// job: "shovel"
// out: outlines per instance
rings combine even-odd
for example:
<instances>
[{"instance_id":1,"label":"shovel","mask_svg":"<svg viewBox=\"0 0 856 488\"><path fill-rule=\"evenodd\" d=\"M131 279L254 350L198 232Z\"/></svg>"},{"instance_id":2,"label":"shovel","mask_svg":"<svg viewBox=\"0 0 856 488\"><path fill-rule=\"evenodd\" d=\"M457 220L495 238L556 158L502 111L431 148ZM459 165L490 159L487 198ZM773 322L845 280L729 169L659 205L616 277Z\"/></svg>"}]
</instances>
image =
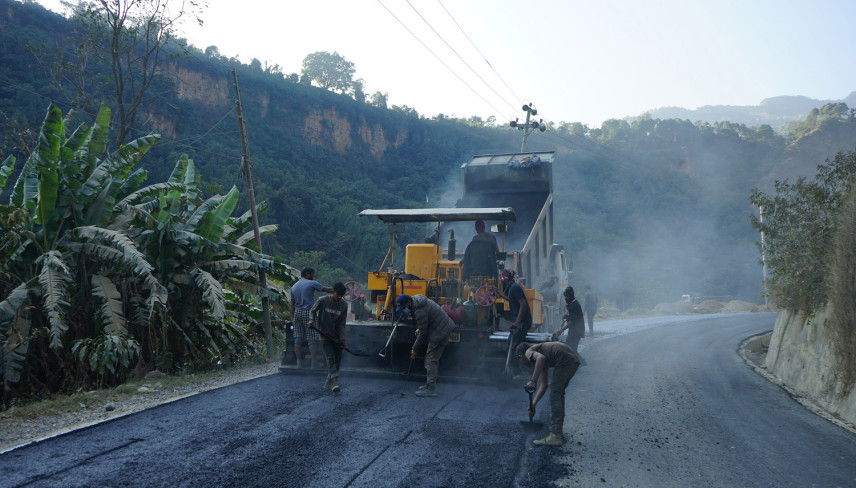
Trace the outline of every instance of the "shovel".
<instances>
[{"instance_id":1,"label":"shovel","mask_svg":"<svg viewBox=\"0 0 856 488\"><path fill-rule=\"evenodd\" d=\"M528 421L520 421L520 423L524 428L525 430L532 431L540 431L543 427L543 423L534 421L532 412L531 414L530 412ZM528 393L529 399L529 410L531 411L533 404L533 395L535 391L535 387L529 388L531 387L524 386L524 390Z\"/></svg>"},{"instance_id":2,"label":"shovel","mask_svg":"<svg viewBox=\"0 0 856 488\"><path fill-rule=\"evenodd\" d=\"M361 351L353 351L347 347L342 345L338 340L326 333L315 327L308 327L318 332L322 336L326 339L330 341L335 345L341 347L342 349L355 356L372 356L372 354Z\"/></svg>"}]
</instances>

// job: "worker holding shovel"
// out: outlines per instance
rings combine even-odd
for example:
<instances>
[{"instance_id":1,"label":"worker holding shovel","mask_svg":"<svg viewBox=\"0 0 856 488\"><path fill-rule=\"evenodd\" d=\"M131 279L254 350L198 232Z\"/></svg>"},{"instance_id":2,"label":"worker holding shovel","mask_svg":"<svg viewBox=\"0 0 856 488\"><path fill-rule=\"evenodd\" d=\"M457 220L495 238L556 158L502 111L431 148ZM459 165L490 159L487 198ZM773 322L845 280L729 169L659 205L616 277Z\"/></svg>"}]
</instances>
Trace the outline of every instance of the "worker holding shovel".
<instances>
[{"instance_id":1,"label":"worker holding shovel","mask_svg":"<svg viewBox=\"0 0 856 488\"><path fill-rule=\"evenodd\" d=\"M317 300L310 310L310 318L308 324L309 329L315 329L317 324L317 329L321 336L322 347L326 357L328 372L324 387L337 393L341 390L338 382L339 370L342 356L342 352L345 348L345 324L349 305L342 298L347 292L345 285L337 281L332 288L332 293Z\"/></svg>"},{"instance_id":2,"label":"worker holding shovel","mask_svg":"<svg viewBox=\"0 0 856 488\"><path fill-rule=\"evenodd\" d=\"M399 312L407 314L412 310L417 328L417 335L411 350L411 360L415 359L419 353L424 352L424 363L426 371L426 384L419 387L414 395L421 397L436 397L436 383L439 367L439 362L444 350L450 339L450 335L455 326L454 323L439 305L422 294L411 296L402 293L396 300Z\"/></svg>"},{"instance_id":3,"label":"worker holding shovel","mask_svg":"<svg viewBox=\"0 0 856 488\"><path fill-rule=\"evenodd\" d=\"M516 349L516 354L520 362L525 365L534 365L533 372L530 380L526 383L525 387L529 392L537 386L537 392L529 407L528 412L531 418L535 413L535 407L546 391L548 380L548 368L554 368L552 379L550 383L550 399L551 419L550 432L548 436L534 441L535 445L559 446L563 444L563 428L565 409L565 390L580 365L580 358L567 344L560 342L546 342L534 345L523 343L519 344Z\"/></svg>"}]
</instances>

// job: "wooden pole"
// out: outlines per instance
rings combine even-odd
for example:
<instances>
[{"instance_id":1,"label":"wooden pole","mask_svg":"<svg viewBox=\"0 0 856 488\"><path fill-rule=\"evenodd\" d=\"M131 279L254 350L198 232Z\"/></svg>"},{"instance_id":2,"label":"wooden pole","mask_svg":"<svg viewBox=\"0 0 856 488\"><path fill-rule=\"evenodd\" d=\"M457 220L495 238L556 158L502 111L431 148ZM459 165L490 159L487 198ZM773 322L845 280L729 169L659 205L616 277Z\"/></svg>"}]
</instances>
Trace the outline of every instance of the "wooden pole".
<instances>
[{"instance_id":1,"label":"wooden pole","mask_svg":"<svg viewBox=\"0 0 856 488\"><path fill-rule=\"evenodd\" d=\"M260 253L262 249L255 198L248 151L248 146L245 128L245 120L243 116L240 91L236 72L233 68L232 72L236 94L236 109L242 148L242 157L241 170L245 175L247 182L247 187L255 241ZM266 276L264 270L260 268L258 272L262 306L267 358L273 361L274 355L272 329L270 315L269 299L267 292Z\"/></svg>"}]
</instances>

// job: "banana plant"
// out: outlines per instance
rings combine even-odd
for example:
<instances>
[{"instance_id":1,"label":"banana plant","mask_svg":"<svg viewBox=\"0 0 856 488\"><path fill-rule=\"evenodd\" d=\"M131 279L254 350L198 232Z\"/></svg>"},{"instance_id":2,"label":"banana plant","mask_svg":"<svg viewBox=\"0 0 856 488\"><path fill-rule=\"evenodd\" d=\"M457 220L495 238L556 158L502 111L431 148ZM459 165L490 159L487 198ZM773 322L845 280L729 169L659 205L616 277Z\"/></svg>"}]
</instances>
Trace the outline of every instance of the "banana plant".
<instances>
[{"instance_id":1,"label":"banana plant","mask_svg":"<svg viewBox=\"0 0 856 488\"><path fill-rule=\"evenodd\" d=\"M236 219L230 218L240 197L237 188L233 187L224 195L214 195L203 200L199 189L201 177L192 159L182 156L177 162L167 182L140 189L119 202L114 210L122 212L120 219L129 219L128 233L156 266L155 274L168 288L168 302L162 321L165 325L161 338L161 345L174 358L179 357L184 349L190 351L191 359L228 363L245 352L252 352L253 345L247 334L259 318L245 312L255 298L264 294L285 301L284 291L273 279L265 290L258 285L259 268L289 284L299 278L296 270L243 245L249 220L243 215ZM278 226L273 225L262 228L263 233L274 232Z\"/></svg>"},{"instance_id":2,"label":"banana plant","mask_svg":"<svg viewBox=\"0 0 856 488\"><path fill-rule=\"evenodd\" d=\"M122 229L107 229L103 225L111 220L116 203L135 190L134 183L142 180L134 167L149 148L160 139L157 135L144 136L109 153L105 150L110 114L108 107L101 106L92 126L81 124L73 131L67 130L71 117L64 118L59 108L51 104L40 131L37 146L23 165L12 189L8 205L0 205L0 217L4 224L0 239L0 270L4 279L0 286L0 369L6 390L25 373L30 347L37 347L41 353L50 350L56 355L55 363L69 369L51 374L71 373L73 365L66 365L62 358L78 340L107 335L111 344L130 341L122 310L129 297L120 295L119 290L145 295L150 316L165 303L166 290L152 273L153 268ZM0 168L0 191L10 180L16 160L8 157ZM33 334L42 329L46 334Z\"/></svg>"}]
</instances>

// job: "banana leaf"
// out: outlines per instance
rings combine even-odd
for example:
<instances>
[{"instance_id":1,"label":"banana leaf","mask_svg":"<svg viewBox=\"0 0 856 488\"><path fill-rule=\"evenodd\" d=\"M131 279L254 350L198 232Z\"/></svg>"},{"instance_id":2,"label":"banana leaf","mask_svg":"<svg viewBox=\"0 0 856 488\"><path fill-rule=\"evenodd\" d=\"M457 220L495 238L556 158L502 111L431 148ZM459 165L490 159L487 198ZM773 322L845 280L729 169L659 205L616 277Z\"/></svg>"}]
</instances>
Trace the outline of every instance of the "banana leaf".
<instances>
[{"instance_id":1,"label":"banana leaf","mask_svg":"<svg viewBox=\"0 0 856 488\"><path fill-rule=\"evenodd\" d=\"M0 165L0 192L4 188L7 182L9 175L13 172L16 159L14 156L10 155L4 161L2 165Z\"/></svg>"},{"instance_id":2,"label":"banana leaf","mask_svg":"<svg viewBox=\"0 0 856 488\"><path fill-rule=\"evenodd\" d=\"M100 297L102 301L102 305L99 309L99 314L105 324L104 329L105 333L118 335L122 337L127 337L126 321L123 312L121 299L121 295L116 287L108 277L101 275L94 275L91 277L92 291L93 295Z\"/></svg>"},{"instance_id":3,"label":"banana leaf","mask_svg":"<svg viewBox=\"0 0 856 488\"><path fill-rule=\"evenodd\" d=\"M229 192L217 206L210 212L205 217L197 233L212 242L219 243L222 236L227 219L231 214L237 202L239 193L234 185Z\"/></svg>"}]
</instances>

